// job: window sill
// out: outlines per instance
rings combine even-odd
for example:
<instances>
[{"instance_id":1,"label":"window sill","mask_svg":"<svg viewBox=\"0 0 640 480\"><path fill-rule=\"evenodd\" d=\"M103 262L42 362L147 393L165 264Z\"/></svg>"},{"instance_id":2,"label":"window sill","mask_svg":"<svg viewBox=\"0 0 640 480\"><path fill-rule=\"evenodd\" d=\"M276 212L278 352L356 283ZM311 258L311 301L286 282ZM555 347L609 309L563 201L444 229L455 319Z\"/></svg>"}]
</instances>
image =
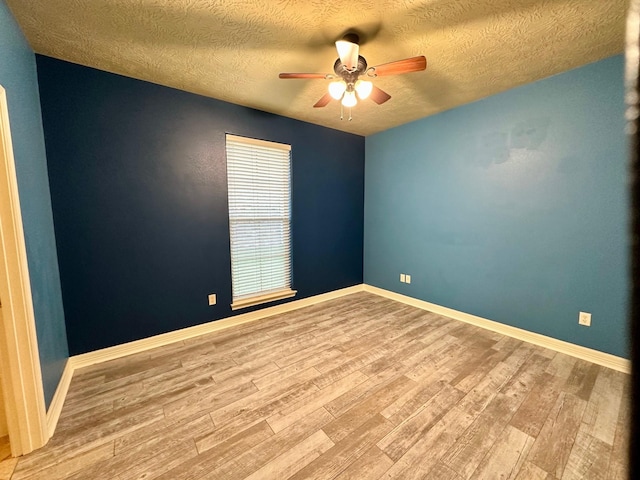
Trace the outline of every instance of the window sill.
<instances>
[{"instance_id":1,"label":"window sill","mask_svg":"<svg viewBox=\"0 0 640 480\"><path fill-rule=\"evenodd\" d=\"M296 295L297 291L293 290L283 290L281 291L273 292L266 294L258 296L247 298L237 300L231 304L232 310L236 310L253 306L274 301L292 297Z\"/></svg>"}]
</instances>

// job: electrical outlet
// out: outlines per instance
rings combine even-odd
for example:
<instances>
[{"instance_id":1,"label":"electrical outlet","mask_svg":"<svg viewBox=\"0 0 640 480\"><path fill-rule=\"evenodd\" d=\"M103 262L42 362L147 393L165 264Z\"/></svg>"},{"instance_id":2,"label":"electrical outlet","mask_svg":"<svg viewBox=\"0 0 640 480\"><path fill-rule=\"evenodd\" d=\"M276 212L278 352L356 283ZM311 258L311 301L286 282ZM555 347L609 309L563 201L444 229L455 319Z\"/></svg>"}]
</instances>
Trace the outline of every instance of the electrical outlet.
<instances>
[{"instance_id":1,"label":"electrical outlet","mask_svg":"<svg viewBox=\"0 0 640 480\"><path fill-rule=\"evenodd\" d=\"M405 276L405 283L410 284L411 282L411 275L407 274Z\"/></svg>"},{"instance_id":2,"label":"electrical outlet","mask_svg":"<svg viewBox=\"0 0 640 480\"><path fill-rule=\"evenodd\" d=\"M216 305L217 299L217 298L216 294L209 294L208 297L208 301L210 306L212 305Z\"/></svg>"},{"instance_id":3,"label":"electrical outlet","mask_svg":"<svg viewBox=\"0 0 640 480\"><path fill-rule=\"evenodd\" d=\"M406 282L406 277L404 273L401 273L400 276L400 282Z\"/></svg>"},{"instance_id":4,"label":"electrical outlet","mask_svg":"<svg viewBox=\"0 0 640 480\"><path fill-rule=\"evenodd\" d=\"M581 325L586 326L591 326L591 313L584 312L580 312L579 315L578 323Z\"/></svg>"}]
</instances>

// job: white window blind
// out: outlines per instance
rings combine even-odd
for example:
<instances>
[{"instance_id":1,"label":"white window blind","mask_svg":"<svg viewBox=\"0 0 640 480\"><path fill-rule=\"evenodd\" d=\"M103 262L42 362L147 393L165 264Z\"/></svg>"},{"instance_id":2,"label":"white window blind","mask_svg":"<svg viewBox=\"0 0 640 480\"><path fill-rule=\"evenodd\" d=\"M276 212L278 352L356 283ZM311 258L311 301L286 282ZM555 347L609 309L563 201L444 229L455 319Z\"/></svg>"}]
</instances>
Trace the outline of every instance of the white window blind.
<instances>
[{"instance_id":1,"label":"white window blind","mask_svg":"<svg viewBox=\"0 0 640 480\"><path fill-rule=\"evenodd\" d=\"M226 135L226 142L232 277L233 310L295 295L291 287L291 260L290 195L291 162L289 145L269 142L231 135Z\"/></svg>"}]
</instances>

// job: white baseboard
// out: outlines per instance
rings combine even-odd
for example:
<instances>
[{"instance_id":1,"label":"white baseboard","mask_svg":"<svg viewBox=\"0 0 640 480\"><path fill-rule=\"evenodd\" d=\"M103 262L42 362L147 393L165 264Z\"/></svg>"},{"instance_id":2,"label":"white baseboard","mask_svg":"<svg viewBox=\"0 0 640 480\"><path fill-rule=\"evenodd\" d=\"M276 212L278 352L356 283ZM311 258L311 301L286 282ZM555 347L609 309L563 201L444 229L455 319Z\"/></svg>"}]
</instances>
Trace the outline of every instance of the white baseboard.
<instances>
[{"instance_id":1,"label":"white baseboard","mask_svg":"<svg viewBox=\"0 0 640 480\"><path fill-rule=\"evenodd\" d=\"M73 362L69 358L67 361L57 388L47 411L46 418L48 438L52 437L55 431L68 391L74 372Z\"/></svg>"},{"instance_id":2,"label":"white baseboard","mask_svg":"<svg viewBox=\"0 0 640 480\"><path fill-rule=\"evenodd\" d=\"M631 372L631 361L627 359L539 334L452 309L369 285L365 284L364 291L372 293L422 309L477 326L511 337L562 353L622 372L627 374Z\"/></svg>"},{"instance_id":3,"label":"white baseboard","mask_svg":"<svg viewBox=\"0 0 640 480\"><path fill-rule=\"evenodd\" d=\"M354 286L266 308L202 324L111 347L74 356L69 359L73 366L74 370L95 364L119 358L169 344L243 324L251 322L278 314L284 313L354 293L363 291L363 284Z\"/></svg>"}]
</instances>

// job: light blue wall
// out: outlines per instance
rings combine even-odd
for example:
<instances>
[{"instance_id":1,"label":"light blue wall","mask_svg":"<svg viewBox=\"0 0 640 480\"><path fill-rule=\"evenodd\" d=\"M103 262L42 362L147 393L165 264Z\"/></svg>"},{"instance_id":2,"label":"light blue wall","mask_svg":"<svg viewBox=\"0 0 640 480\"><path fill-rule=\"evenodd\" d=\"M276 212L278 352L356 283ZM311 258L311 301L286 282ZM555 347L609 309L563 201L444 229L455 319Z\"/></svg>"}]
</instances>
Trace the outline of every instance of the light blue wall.
<instances>
[{"instance_id":1,"label":"light blue wall","mask_svg":"<svg viewBox=\"0 0 640 480\"><path fill-rule=\"evenodd\" d=\"M624 131L623 56L617 56L366 138L365 174L365 283L524 329L628 358L627 311L627 197L626 184L627 142ZM579 310L593 313L591 328L577 325ZM399 273L412 274L412 284L399 283Z\"/></svg>"},{"instance_id":2,"label":"light blue wall","mask_svg":"<svg viewBox=\"0 0 640 480\"><path fill-rule=\"evenodd\" d=\"M4 1L0 0L0 83L7 92L10 122L29 267L46 404L49 405L60 379L68 353L52 215L39 97L36 70L35 57Z\"/></svg>"}]
</instances>

